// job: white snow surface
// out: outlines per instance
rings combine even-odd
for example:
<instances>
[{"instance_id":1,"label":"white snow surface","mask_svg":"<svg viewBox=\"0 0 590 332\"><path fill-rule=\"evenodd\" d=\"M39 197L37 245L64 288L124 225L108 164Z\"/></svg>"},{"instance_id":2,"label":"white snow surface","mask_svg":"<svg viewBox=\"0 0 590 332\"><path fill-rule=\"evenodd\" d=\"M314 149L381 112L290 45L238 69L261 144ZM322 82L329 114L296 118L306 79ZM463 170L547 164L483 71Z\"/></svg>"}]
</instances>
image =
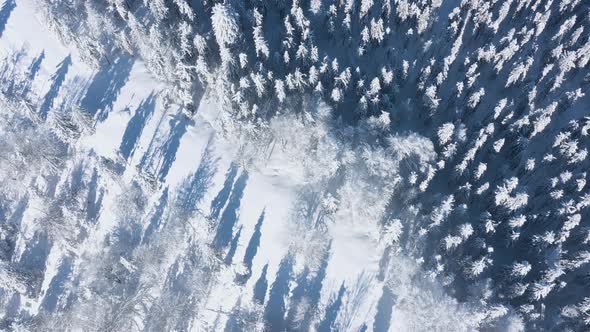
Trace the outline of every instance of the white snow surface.
<instances>
[{"instance_id":1,"label":"white snow surface","mask_svg":"<svg viewBox=\"0 0 590 332\"><path fill-rule=\"evenodd\" d=\"M268 325L269 307L283 300L283 316L302 330L320 330L342 286L346 289L330 328L340 331L380 331L384 325L391 331L475 331L496 319L483 295L457 299L450 286L452 277L424 268L424 261L412 252L421 244L419 239L404 249L396 247L382 230L399 218L404 218L403 230L423 227L412 216L413 205L405 216L388 216L384 226L382 214L390 204L408 204L401 199L392 203L384 197L404 195L396 184L398 173L409 155L431 168L419 169L415 187L439 166L433 141L416 133L392 135L387 156L363 146L344 145L316 118L316 135L322 143L316 146L315 137L297 137L299 127L288 114L280 114L270 122L270 128L285 135L261 156L255 141L245 137L228 137L220 119L227 111L215 87L207 87L193 115L187 115L178 104L168 101L169 83L157 79L141 58L133 58L126 78L115 95L93 117L92 124L68 145L65 163L53 176L43 176L45 169L13 192L27 204L21 215L11 260L0 264L0 317L13 330L161 330L220 331L232 326L232 319L254 320L247 330L274 330L276 325ZM75 45L65 45L40 14L35 0L17 0L0 39L0 59L7 59L23 49L22 70L42 52L45 56L31 90L39 98L50 93L57 69L68 55L72 59L51 110L59 105L73 105L81 113L82 96L102 70L84 61ZM334 158L350 155L350 166L367 154L385 161L379 172L357 168L343 175L343 194L332 210L328 194L311 200L318 187L331 185L326 174ZM195 205L186 210L173 205L183 199L188 182L210 162L214 170ZM522 330L521 319L510 305L504 305L501 322L490 325L497 330ZM61 215L49 225L48 196L53 202L63 198ZM1 112L26 112L22 105L2 95ZM251 240L259 232L261 237L249 268L245 263ZM256 302L258 278L265 273L267 282L263 302ZM180 315L183 326L170 326L153 321ZM127 156L121 151L129 135L138 134ZM449 217L443 207L431 213L432 222ZM35 282L20 276L19 264L31 269ZM98 201L100 195L99 214L88 218L88 207ZM505 195L516 201L518 181ZM445 68L458 61L456 50L445 64ZM273 295L279 284L284 282L288 290ZM311 317L304 318L306 306L315 306ZM219 249L214 242L225 236L228 241ZM465 241L471 234L450 230ZM51 127L52 114L38 127ZM321 232L311 225L315 222L326 222ZM297 298L298 287L308 287L304 296ZM6 117L1 119L2 133L8 132ZM233 222L227 234L219 224ZM163 197L167 197L166 208L158 212ZM190 311L175 312L182 302ZM281 277L288 260L288 280ZM312 284L324 273L318 290ZM388 184L376 184L375 179L386 179ZM316 294L317 303L305 303ZM7 211L14 211L17 203L11 203ZM424 227L425 234L437 226ZM233 251L229 263L226 255Z\"/></svg>"}]
</instances>

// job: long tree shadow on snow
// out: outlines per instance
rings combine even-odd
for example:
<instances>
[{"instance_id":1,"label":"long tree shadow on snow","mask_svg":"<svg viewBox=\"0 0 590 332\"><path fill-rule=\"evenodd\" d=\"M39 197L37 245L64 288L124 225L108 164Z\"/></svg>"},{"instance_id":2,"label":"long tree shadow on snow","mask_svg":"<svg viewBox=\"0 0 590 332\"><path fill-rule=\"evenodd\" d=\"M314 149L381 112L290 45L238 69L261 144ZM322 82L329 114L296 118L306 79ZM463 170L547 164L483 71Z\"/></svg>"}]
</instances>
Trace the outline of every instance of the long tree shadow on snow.
<instances>
[{"instance_id":1,"label":"long tree shadow on snow","mask_svg":"<svg viewBox=\"0 0 590 332\"><path fill-rule=\"evenodd\" d=\"M190 126L195 125L193 120L177 110L173 115L163 114L151 139L147 151L142 157L139 166L140 169L144 171L150 176L161 181L164 181L175 160L180 144L182 138ZM197 106L204 95L204 89L202 85L197 83L194 87L193 96L193 103ZM167 125L168 129L162 129L166 118L169 118ZM191 112L194 111L191 107Z\"/></svg>"},{"instance_id":2,"label":"long tree shadow on snow","mask_svg":"<svg viewBox=\"0 0 590 332\"><path fill-rule=\"evenodd\" d=\"M94 167L90 182L88 185L89 186L86 204L87 221L88 220L92 222L96 221L100 213L104 196L105 193L103 189L97 190L98 184L98 171Z\"/></svg>"},{"instance_id":3,"label":"long tree shadow on snow","mask_svg":"<svg viewBox=\"0 0 590 332\"><path fill-rule=\"evenodd\" d=\"M265 210L263 210L255 226L254 231L248 243L242 262L246 266L247 270L246 274L238 277L237 281L242 284L246 282L250 278L252 271L251 271L253 263L254 257L256 256L261 239L262 234L261 229L264 221L265 215Z\"/></svg>"},{"instance_id":4,"label":"long tree shadow on snow","mask_svg":"<svg viewBox=\"0 0 590 332\"><path fill-rule=\"evenodd\" d=\"M232 163L226 174L226 176L223 187L213 200L211 203L210 212L210 216L213 220L218 218L230 195L234 181L238 171L238 166L236 163Z\"/></svg>"},{"instance_id":5,"label":"long tree shadow on snow","mask_svg":"<svg viewBox=\"0 0 590 332\"><path fill-rule=\"evenodd\" d=\"M189 218L197 211L197 207L212 184L212 179L217 171L217 164L218 160L213 153L213 140L211 137L203 153L198 167L196 171L182 182L175 196L174 204L178 211L182 211L180 217L185 218ZM145 243L149 242L151 238L157 231L162 221L166 207L169 203L170 196L168 187L166 187L162 193L158 202L151 214L150 222L144 233L142 242Z\"/></svg>"},{"instance_id":6,"label":"long tree shadow on snow","mask_svg":"<svg viewBox=\"0 0 590 332\"><path fill-rule=\"evenodd\" d=\"M227 204L221 216L213 242L214 246L219 249L225 248L231 242L233 235L233 229L238 219L240 205L248 179L248 173L244 170L234 184L232 191Z\"/></svg>"},{"instance_id":7,"label":"long tree shadow on snow","mask_svg":"<svg viewBox=\"0 0 590 332\"><path fill-rule=\"evenodd\" d=\"M263 268L261 274L257 280L254 286L253 295L253 301L258 304L261 305L264 303L268 286L267 278L268 264L267 262Z\"/></svg>"},{"instance_id":8,"label":"long tree shadow on snow","mask_svg":"<svg viewBox=\"0 0 590 332\"><path fill-rule=\"evenodd\" d=\"M324 317L317 328L317 332L330 332L336 329L335 325L338 313L342 305L343 297L346 290L344 284L342 284L335 299L334 297L326 308Z\"/></svg>"},{"instance_id":9,"label":"long tree shadow on snow","mask_svg":"<svg viewBox=\"0 0 590 332\"><path fill-rule=\"evenodd\" d=\"M135 60L130 55L120 55L113 61L103 64L95 75L89 85L85 95L81 101L80 106L92 114L96 116L98 121L103 121L116 100L121 90L128 80Z\"/></svg>"},{"instance_id":10,"label":"long tree shadow on snow","mask_svg":"<svg viewBox=\"0 0 590 332\"><path fill-rule=\"evenodd\" d=\"M389 330L393 307L395 300L394 294L392 292L387 286L384 286L382 294L378 302L377 306L377 310L374 321L373 331L378 332L386 332Z\"/></svg>"},{"instance_id":11,"label":"long tree shadow on snow","mask_svg":"<svg viewBox=\"0 0 590 332\"><path fill-rule=\"evenodd\" d=\"M311 325L317 312L320 302L321 292L326 274L331 252L331 240L327 249L322 258L322 262L315 273L311 273L307 266L297 279L297 286L291 294L285 294L289 297L290 305L290 309L287 315L287 319L286 324L290 330L301 330L306 331L311 329ZM304 311L299 310L303 307ZM308 304L303 306L299 304Z\"/></svg>"},{"instance_id":12,"label":"long tree shadow on snow","mask_svg":"<svg viewBox=\"0 0 590 332\"><path fill-rule=\"evenodd\" d=\"M152 237L156 232L160 225L164 216L164 214L169 198L169 189L167 186L162 193L157 204L154 208L149 219L150 221L146 229L143 234L142 239L143 244L149 243Z\"/></svg>"},{"instance_id":13,"label":"long tree shadow on snow","mask_svg":"<svg viewBox=\"0 0 590 332\"><path fill-rule=\"evenodd\" d=\"M30 296L36 297L40 291L46 267L46 262L50 252L52 245L46 233L42 232L36 232L32 239L27 242L25 250L15 266L21 276L25 276L27 288L27 294Z\"/></svg>"},{"instance_id":14,"label":"long tree shadow on snow","mask_svg":"<svg viewBox=\"0 0 590 332\"><path fill-rule=\"evenodd\" d=\"M45 59L45 51L43 50L37 57L33 59L30 66L28 68L28 78L31 82L32 81L36 78L41 68L41 64Z\"/></svg>"},{"instance_id":15,"label":"long tree shadow on snow","mask_svg":"<svg viewBox=\"0 0 590 332\"><path fill-rule=\"evenodd\" d=\"M57 97L59 93L60 89L64 82L70 66L72 63L71 55L68 55L57 67L56 71L51 78L52 82L50 87L44 98L42 105L40 106L39 113L42 118L45 119L50 110L54 106L54 102Z\"/></svg>"},{"instance_id":16,"label":"long tree shadow on snow","mask_svg":"<svg viewBox=\"0 0 590 332\"><path fill-rule=\"evenodd\" d=\"M172 165L176 158L176 154L180 145L180 141L182 137L186 132L188 125L192 122L181 116L177 116L170 120L171 132L168 138L163 146L164 151L165 151L162 164L160 168L158 176L161 181L165 179Z\"/></svg>"},{"instance_id":17,"label":"long tree shadow on snow","mask_svg":"<svg viewBox=\"0 0 590 332\"><path fill-rule=\"evenodd\" d=\"M289 284L291 277L293 266L293 259L289 253L281 262L274 281L269 292L269 298L264 311L264 317L266 326L269 331L284 331L287 327L287 323L285 320L285 315L287 308L286 298L289 296Z\"/></svg>"},{"instance_id":18,"label":"long tree shadow on snow","mask_svg":"<svg viewBox=\"0 0 590 332\"><path fill-rule=\"evenodd\" d=\"M160 131L162 120L152 138L145 154L143 155L139 164L139 168L156 179L164 181L176 158L176 154L180 145L181 139L186 132L189 126L195 122L180 114L176 114L170 118L168 123L169 131ZM167 134L163 138L162 134ZM163 115L165 118L167 115Z\"/></svg>"},{"instance_id":19,"label":"long tree shadow on snow","mask_svg":"<svg viewBox=\"0 0 590 332\"><path fill-rule=\"evenodd\" d=\"M23 84L22 88L21 95L28 99L30 99L31 87L35 79L36 79L41 68L42 63L45 58L45 51L42 51L37 57L33 59L30 65L27 70L28 74L27 75L27 81Z\"/></svg>"},{"instance_id":20,"label":"long tree shadow on snow","mask_svg":"<svg viewBox=\"0 0 590 332\"><path fill-rule=\"evenodd\" d=\"M68 279L72 271L72 265L70 257L65 257L60 264L57 274L53 277L43 298L42 303L42 307L44 311L51 312L55 312L58 308L58 304L60 300L60 297L66 290Z\"/></svg>"},{"instance_id":21,"label":"long tree shadow on snow","mask_svg":"<svg viewBox=\"0 0 590 332\"><path fill-rule=\"evenodd\" d=\"M207 191L211 186L213 177L217 171L218 158L215 157L213 150L213 137L210 138L204 150L198 167L196 171L182 183L178 196L177 203L185 213L190 214L194 213L197 209L198 204L201 202Z\"/></svg>"},{"instance_id":22,"label":"long tree shadow on snow","mask_svg":"<svg viewBox=\"0 0 590 332\"><path fill-rule=\"evenodd\" d=\"M147 243L155 237L163 221L167 204L172 204L174 209L179 212L174 218L184 221L192 217L198 210L198 205L202 200L212 183L212 179L216 172L218 159L214 156L213 145L213 138L210 138L204 150L197 170L182 182L175 195L169 195L169 188L165 189L152 215L150 223L144 234L143 242ZM195 310L195 306L204 295L200 292L205 288L195 287L195 279L206 282L212 275L206 264L202 264L203 257L199 254L200 250L194 247L196 244L192 243L186 252L178 257L169 271L166 278L165 291L166 301L171 301L175 303L177 312L181 312L185 316L189 316ZM167 323L157 319L148 321L147 325L157 330L164 330ZM188 320L178 320L175 325L176 329L184 331L189 329ZM174 196L174 202L170 202L170 196Z\"/></svg>"},{"instance_id":23,"label":"long tree shadow on snow","mask_svg":"<svg viewBox=\"0 0 590 332\"><path fill-rule=\"evenodd\" d=\"M120 144L119 151L122 157L127 160L133 153L140 137L147 122L155 110L156 104L156 98L154 94L150 94L145 100L143 100L137 108L134 114L127 124L122 140Z\"/></svg>"},{"instance_id":24,"label":"long tree shadow on snow","mask_svg":"<svg viewBox=\"0 0 590 332\"><path fill-rule=\"evenodd\" d=\"M1 38L6 27L8 20L9 19L12 12L16 7L16 1L14 0L6 0L3 5L0 9L0 36Z\"/></svg>"}]
</instances>

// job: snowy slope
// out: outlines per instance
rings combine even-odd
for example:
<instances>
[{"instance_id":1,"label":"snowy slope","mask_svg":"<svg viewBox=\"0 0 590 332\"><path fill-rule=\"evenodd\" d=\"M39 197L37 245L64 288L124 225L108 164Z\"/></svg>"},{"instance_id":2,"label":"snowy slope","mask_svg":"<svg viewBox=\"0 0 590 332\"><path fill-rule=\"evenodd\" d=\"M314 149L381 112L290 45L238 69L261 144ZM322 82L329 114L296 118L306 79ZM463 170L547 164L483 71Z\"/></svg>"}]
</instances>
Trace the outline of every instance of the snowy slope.
<instances>
[{"instance_id":1,"label":"snowy slope","mask_svg":"<svg viewBox=\"0 0 590 332\"><path fill-rule=\"evenodd\" d=\"M585 2L519 1L480 2L422 1L368 1L325 4L319 1L284 3L152 1L61 1L3 0L0 10L0 154L0 330L169 331L362 331L583 330L588 325L588 197L586 186L588 131L588 19Z\"/></svg>"}]
</instances>

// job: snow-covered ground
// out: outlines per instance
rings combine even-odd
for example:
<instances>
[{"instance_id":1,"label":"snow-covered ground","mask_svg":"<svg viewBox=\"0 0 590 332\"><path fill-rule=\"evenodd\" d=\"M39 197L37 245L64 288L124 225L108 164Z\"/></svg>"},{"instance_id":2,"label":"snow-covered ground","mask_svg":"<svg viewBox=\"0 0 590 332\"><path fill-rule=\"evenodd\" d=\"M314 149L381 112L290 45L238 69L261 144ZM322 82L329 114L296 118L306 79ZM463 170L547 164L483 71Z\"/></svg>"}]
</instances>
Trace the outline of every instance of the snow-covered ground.
<instances>
[{"instance_id":1,"label":"snow-covered ground","mask_svg":"<svg viewBox=\"0 0 590 332\"><path fill-rule=\"evenodd\" d=\"M168 331L452 331L580 328L590 316L582 276L590 259L586 207L590 205L585 189L588 124L588 62L582 45L576 52L542 44L512 61L520 46L556 30L552 43L572 31L572 49L588 39L588 17L570 20L564 14L589 7L580 3L513 1L483 5L437 1L410 5L405 1L395 1L395 19L387 2L340 3L329 8L317 1L293 4L289 13L278 4L217 4L156 1L145 6L138 1L109 1L109 13L85 13L81 22L69 22L77 1L0 0L0 330ZM534 11L544 6L547 17L559 7L558 19L527 18L536 28L510 29L508 8ZM145 28L155 22L175 28L173 42L157 40L166 34ZM179 61L177 52L194 61L191 52L200 53L195 65ZM123 19L126 29L113 25L107 15ZM347 30L322 29L339 21ZM286 30L283 41L268 27ZM496 30L479 32L472 21ZM238 30L255 43L245 47ZM525 89L528 103L515 101ZM306 70L289 73L291 63ZM488 6L502 8L485 17ZM170 46L150 53L156 43ZM568 162L554 167L556 156ZM550 58L560 59L557 67L548 64ZM270 115L257 123L257 112ZM483 44L497 42L497 52ZM179 25L164 13L177 15ZM285 53L267 54L269 47ZM181 51L169 49L178 41ZM210 15L211 24L198 20ZM553 205L542 203L548 194ZM102 5L83 7L90 12ZM405 25L417 21L416 30Z\"/></svg>"}]
</instances>

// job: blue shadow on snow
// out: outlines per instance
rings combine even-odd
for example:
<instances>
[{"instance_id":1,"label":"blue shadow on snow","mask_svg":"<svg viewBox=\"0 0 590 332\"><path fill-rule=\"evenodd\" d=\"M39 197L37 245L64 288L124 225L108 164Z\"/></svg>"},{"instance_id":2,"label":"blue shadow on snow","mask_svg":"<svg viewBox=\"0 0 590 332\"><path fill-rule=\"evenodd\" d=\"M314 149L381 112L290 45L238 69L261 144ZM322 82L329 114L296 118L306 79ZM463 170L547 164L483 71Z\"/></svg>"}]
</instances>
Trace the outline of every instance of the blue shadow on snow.
<instances>
[{"instance_id":1,"label":"blue shadow on snow","mask_svg":"<svg viewBox=\"0 0 590 332\"><path fill-rule=\"evenodd\" d=\"M0 9L0 36L1 38L6 27L8 20L9 19L12 12L16 7L16 1L14 0L6 0L3 5Z\"/></svg>"},{"instance_id":2,"label":"blue shadow on snow","mask_svg":"<svg viewBox=\"0 0 590 332\"><path fill-rule=\"evenodd\" d=\"M94 76L87 90L85 95L81 101L81 107L88 111L93 115L98 115L97 119L102 122L106 117L110 109L116 100L121 90L128 80L132 68L135 60L129 55L121 55L112 62L102 65Z\"/></svg>"},{"instance_id":3,"label":"blue shadow on snow","mask_svg":"<svg viewBox=\"0 0 590 332\"><path fill-rule=\"evenodd\" d=\"M56 71L51 78L52 82L50 87L39 110L40 116L44 119L46 118L48 113L54 105L54 102L58 95L61 87L65 80L70 65L72 64L71 55L68 55L57 67Z\"/></svg>"}]
</instances>

